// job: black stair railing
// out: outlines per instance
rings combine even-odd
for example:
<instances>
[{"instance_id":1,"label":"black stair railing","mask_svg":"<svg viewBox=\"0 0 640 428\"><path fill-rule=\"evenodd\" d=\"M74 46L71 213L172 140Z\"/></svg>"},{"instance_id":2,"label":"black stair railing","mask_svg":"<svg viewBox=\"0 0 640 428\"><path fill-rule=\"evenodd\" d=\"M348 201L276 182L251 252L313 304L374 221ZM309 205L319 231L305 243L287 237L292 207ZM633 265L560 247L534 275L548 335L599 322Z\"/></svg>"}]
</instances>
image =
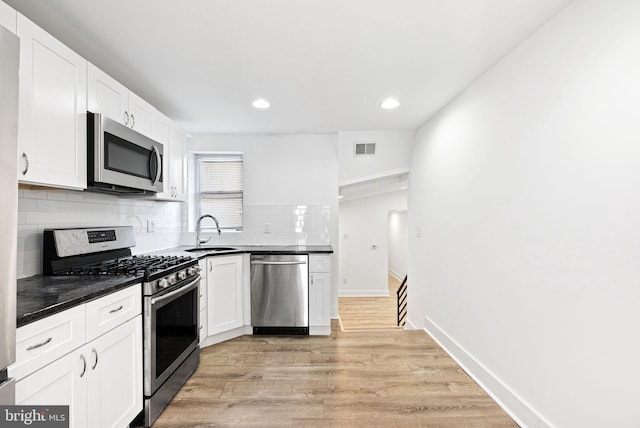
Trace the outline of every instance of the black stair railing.
<instances>
[{"instance_id":1,"label":"black stair railing","mask_svg":"<svg viewBox=\"0 0 640 428\"><path fill-rule=\"evenodd\" d=\"M397 326L404 326L406 321L407 313L407 276L405 276L400 286L397 291Z\"/></svg>"}]
</instances>

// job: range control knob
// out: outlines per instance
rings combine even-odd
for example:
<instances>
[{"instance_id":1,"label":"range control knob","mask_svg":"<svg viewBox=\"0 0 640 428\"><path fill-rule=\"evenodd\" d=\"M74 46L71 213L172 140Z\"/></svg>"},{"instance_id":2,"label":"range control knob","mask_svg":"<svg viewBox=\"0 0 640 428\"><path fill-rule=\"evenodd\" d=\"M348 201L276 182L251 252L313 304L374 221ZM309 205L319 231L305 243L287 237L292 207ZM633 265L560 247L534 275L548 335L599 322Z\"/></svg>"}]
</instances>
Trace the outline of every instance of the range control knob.
<instances>
[{"instance_id":1,"label":"range control knob","mask_svg":"<svg viewBox=\"0 0 640 428\"><path fill-rule=\"evenodd\" d=\"M198 273L199 269L200 268L194 267L190 267L188 268L187 269L187 275L189 276L193 276Z\"/></svg>"},{"instance_id":2,"label":"range control knob","mask_svg":"<svg viewBox=\"0 0 640 428\"><path fill-rule=\"evenodd\" d=\"M178 281L179 280L184 280L187 276L187 272L183 271L179 271L177 274Z\"/></svg>"},{"instance_id":3,"label":"range control knob","mask_svg":"<svg viewBox=\"0 0 640 428\"><path fill-rule=\"evenodd\" d=\"M168 281L170 285L174 285L177 281L175 276L173 275L169 277L168 276Z\"/></svg>"},{"instance_id":4,"label":"range control knob","mask_svg":"<svg viewBox=\"0 0 640 428\"><path fill-rule=\"evenodd\" d=\"M162 278L164 279L160 279L157 284L159 288L165 288L170 285L169 284L166 278Z\"/></svg>"}]
</instances>

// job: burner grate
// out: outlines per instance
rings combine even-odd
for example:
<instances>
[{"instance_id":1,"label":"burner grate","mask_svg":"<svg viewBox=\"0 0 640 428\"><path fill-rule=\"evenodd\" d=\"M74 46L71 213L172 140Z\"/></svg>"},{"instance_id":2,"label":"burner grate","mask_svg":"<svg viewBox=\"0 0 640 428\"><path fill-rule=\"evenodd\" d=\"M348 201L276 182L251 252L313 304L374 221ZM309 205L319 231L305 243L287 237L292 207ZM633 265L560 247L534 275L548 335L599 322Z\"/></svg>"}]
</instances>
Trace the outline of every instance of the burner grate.
<instances>
[{"instance_id":1,"label":"burner grate","mask_svg":"<svg viewBox=\"0 0 640 428\"><path fill-rule=\"evenodd\" d=\"M147 277L156 273L165 271L191 261L193 259L188 256L132 256L130 257L113 259L91 264L73 267L56 273L62 275L143 275Z\"/></svg>"}]
</instances>

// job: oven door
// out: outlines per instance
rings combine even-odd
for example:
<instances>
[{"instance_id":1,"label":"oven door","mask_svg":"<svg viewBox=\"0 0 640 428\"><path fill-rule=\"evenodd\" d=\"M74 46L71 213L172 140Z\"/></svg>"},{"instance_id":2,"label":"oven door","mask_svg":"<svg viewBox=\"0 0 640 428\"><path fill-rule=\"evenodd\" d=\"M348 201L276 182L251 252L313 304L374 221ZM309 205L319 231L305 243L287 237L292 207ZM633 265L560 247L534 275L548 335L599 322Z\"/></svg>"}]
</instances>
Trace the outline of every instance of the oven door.
<instances>
[{"instance_id":1,"label":"oven door","mask_svg":"<svg viewBox=\"0 0 640 428\"><path fill-rule=\"evenodd\" d=\"M89 162L89 180L93 186L106 185L112 185L152 192L163 192L162 165L163 145L101 114L88 112L88 135L90 139L88 144Z\"/></svg>"},{"instance_id":2,"label":"oven door","mask_svg":"<svg viewBox=\"0 0 640 428\"><path fill-rule=\"evenodd\" d=\"M144 392L145 396L151 396L171 375L190 354L198 347L199 339L199 296L198 287L200 279L199 274L195 279L191 278L165 291L144 298Z\"/></svg>"}]
</instances>

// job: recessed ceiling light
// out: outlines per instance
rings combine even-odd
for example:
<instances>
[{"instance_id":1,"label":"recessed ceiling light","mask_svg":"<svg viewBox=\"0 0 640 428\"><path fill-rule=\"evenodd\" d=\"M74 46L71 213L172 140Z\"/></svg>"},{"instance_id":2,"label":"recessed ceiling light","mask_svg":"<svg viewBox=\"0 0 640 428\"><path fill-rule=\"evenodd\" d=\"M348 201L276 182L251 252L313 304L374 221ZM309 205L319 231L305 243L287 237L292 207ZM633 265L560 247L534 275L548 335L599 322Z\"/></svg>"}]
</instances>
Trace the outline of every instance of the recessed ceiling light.
<instances>
[{"instance_id":1,"label":"recessed ceiling light","mask_svg":"<svg viewBox=\"0 0 640 428\"><path fill-rule=\"evenodd\" d=\"M259 109L267 109L270 107L270 103L266 100L261 98L253 101L252 104L253 107Z\"/></svg>"},{"instance_id":2,"label":"recessed ceiling light","mask_svg":"<svg viewBox=\"0 0 640 428\"><path fill-rule=\"evenodd\" d=\"M386 109L393 109L397 108L400 104L398 101L392 98L388 98L381 103L381 108Z\"/></svg>"}]
</instances>

